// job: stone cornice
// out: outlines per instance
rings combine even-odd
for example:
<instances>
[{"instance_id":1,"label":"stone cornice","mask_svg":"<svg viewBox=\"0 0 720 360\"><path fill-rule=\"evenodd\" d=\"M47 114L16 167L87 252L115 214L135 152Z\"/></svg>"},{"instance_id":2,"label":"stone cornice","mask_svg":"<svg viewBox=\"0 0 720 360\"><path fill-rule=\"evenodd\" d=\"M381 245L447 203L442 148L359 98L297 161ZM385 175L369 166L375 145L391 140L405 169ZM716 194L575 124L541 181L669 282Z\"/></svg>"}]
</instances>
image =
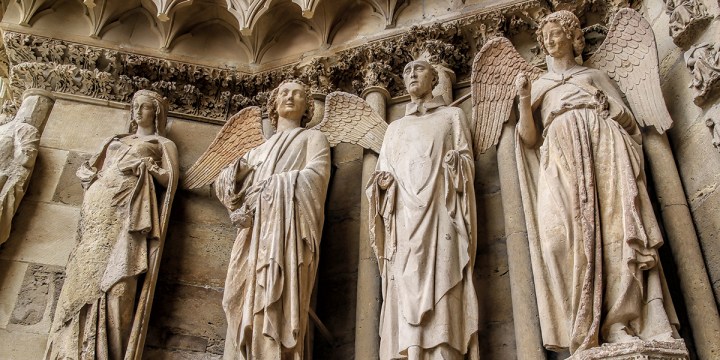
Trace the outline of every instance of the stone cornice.
<instances>
[{"instance_id":1,"label":"stone cornice","mask_svg":"<svg viewBox=\"0 0 720 360\"><path fill-rule=\"evenodd\" d=\"M167 97L170 105L170 112L174 116L215 123L221 123L240 109L252 105L264 106L270 91L282 80L288 78L299 78L307 82L316 93L324 94L337 89L358 94L369 86L385 86L393 97L403 96L404 90L399 75L408 61L421 56L437 62L454 71L459 82L465 82L469 76L471 62L475 53L486 40L497 35L511 36L532 30L539 19L551 10L538 0L529 0L477 11L466 16L427 26L415 27L396 35L322 56L253 74L245 73L235 69L212 67L139 54L8 30L4 32L5 51L10 67L10 80L15 106L19 105L19 97L26 88L39 88L55 92L60 98L67 97L112 103L128 103L132 94L139 89L152 89ZM11 103L5 111L13 111Z\"/></svg>"}]
</instances>

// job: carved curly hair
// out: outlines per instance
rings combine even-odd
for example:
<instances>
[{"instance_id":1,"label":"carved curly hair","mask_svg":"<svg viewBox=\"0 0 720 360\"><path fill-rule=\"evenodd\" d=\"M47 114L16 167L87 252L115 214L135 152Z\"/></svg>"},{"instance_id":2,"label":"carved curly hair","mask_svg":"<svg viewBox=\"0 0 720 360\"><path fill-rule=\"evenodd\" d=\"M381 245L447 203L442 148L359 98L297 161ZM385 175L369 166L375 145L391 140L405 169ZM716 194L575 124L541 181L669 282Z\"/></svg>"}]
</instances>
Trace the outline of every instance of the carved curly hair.
<instances>
[{"instance_id":1,"label":"carved curly hair","mask_svg":"<svg viewBox=\"0 0 720 360\"><path fill-rule=\"evenodd\" d=\"M293 83L298 84L302 86L305 94L306 108L302 116L300 126L304 128L306 124L311 121L314 113L314 103L309 86L300 80L296 79L289 79L282 82L274 89L272 90L267 103L267 107L269 119L273 128L277 130L277 125L279 116L276 104L279 90L284 84Z\"/></svg>"},{"instance_id":2,"label":"carved curly hair","mask_svg":"<svg viewBox=\"0 0 720 360\"><path fill-rule=\"evenodd\" d=\"M537 40L541 48L545 54L548 54L547 50L544 45L544 39L542 33L542 31L545 25L552 22L557 23L561 26L568 39L573 40L573 49L575 57L576 57L581 55L585 45L585 41L583 33L580 26L580 22L576 15L569 11L565 10L561 10L552 13L542 19L536 32Z\"/></svg>"}]
</instances>

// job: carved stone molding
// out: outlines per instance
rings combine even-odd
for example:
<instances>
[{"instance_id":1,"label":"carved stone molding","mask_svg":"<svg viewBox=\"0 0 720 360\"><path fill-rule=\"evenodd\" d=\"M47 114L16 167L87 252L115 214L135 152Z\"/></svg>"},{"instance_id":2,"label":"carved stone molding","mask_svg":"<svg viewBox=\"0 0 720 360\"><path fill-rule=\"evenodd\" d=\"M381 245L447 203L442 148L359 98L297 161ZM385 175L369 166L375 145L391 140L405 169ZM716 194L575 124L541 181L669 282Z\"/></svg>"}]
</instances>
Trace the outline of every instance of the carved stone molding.
<instances>
[{"instance_id":1,"label":"carved stone molding","mask_svg":"<svg viewBox=\"0 0 720 360\"><path fill-rule=\"evenodd\" d=\"M314 94L325 94L337 90L360 94L367 88L377 85L388 89L392 97L405 95L400 75L406 62L423 56L450 70L460 84L469 78L471 61L476 51L489 39L498 35L512 36L524 33L532 35L539 20L553 9L538 0L527 0L497 7L479 9L460 18L426 26L417 26L395 35L339 51L333 51L270 70L254 73L231 68L214 67L166 59L129 52L8 30L4 32L5 51L10 69L9 77L14 101L5 104L4 111L10 113L19 105L19 96L26 89L35 87L59 93L121 103L129 102L131 94L140 89L148 89L156 91L168 99L171 115L221 124L232 114L245 107L254 105L263 107L271 90L285 78L299 78L309 84ZM93 8L86 2L91 12L107 2L97 2ZM582 6L593 6L593 2L579 1ZM162 3L181 5L179 1L163 1Z\"/></svg>"},{"instance_id":2,"label":"carved stone molding","mask_svg":"<svg viewBox=\"0 0 720 360\"><path fill-rule=\"evenodd\" d=\"M692 81L689 87L694 89L695 96L694 101L696 105L700 106L720 88L720 43L713 44L705 43L700 43L691 47L684 55L686 65L692 75Z\"/></svg>"}]
</instances>

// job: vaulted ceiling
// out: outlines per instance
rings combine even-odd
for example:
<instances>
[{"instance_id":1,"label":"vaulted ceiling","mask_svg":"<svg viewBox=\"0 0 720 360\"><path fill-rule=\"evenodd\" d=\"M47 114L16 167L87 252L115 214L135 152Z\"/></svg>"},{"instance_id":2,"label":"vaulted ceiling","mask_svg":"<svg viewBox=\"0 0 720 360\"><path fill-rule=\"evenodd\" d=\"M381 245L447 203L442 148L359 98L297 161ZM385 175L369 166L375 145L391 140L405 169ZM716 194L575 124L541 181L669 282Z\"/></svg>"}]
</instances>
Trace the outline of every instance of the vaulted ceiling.
<instances>
[{"instance_id":1,"label":"vaulted ceiling","mask_svg":"<svg viewBox=\"0 0 720 360\"><path fill-rule=\"evenodd\" d=\"M468 8L478 8L491 0L443 0L427 3L421 0L0 0L5 29L30 31L38 34L84 42L82 37L88 37L87 42L97 45L118 47L131 51L154 54L211 64L230 66L280 65L297 60L298 56L335 46L349 46L393 32L395 28L407 27L451 14L459 15Z\"/></svg>"}]
</instances>

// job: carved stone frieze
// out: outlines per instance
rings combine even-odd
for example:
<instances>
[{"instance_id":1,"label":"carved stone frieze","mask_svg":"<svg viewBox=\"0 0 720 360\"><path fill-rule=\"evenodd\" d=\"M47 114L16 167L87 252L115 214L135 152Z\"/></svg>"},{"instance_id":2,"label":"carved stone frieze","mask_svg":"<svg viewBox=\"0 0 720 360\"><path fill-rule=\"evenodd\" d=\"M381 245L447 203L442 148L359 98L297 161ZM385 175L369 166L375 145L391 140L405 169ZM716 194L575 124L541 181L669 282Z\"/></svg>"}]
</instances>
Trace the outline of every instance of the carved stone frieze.
<instances>
[{"instance_id":1,"label":"carved stone frieze","mask_svg":"<svg viewBox=\"0 0 720 360\"><path fill-rule=\"evenodd\" d=\"M691 73L693 78L689 87L695 90L695 94L694 103L700 107L720 86L720 43L713 44L705 43L701 43L691 47L684 55L686 65Z\"/></svg>"},{"instance_id":2,"label":"carved stone frieze","mask_svg":"<svg viewBox=\"0 0 720 360\"><path fill-rule=\"evenodd\" d=\"M469 78L471 57L488 40L499 35L511 36L534 31L540 19L552 10L544 2L529 0L487 9L483 9L457 19L425 26L417 26L395 35L339 51L333 51L260 73L250 73L245 69L214 67L172 60L29 34L8 30L4 32L5 51L10 69L9 77L14 101L8 102L3 107L4 113L12 113L19 104L19 97L25 89L34 87L56 92L126 104L133 92L143 89L154 90L167 98L172 115L219 123L224 121L238 110L251 105L264 107L270 91L284 79L296 77L307 82L314 94L325 94L338 90L359 94L368 87L377 86L386 87L392 96L405 95L400 76L404 64L413 59L425 58L449 70L459 83ZM94 12L99 6L105 6L106 2L98 2L95 7L87 6L91 13L101 17L102 12ZM594 2L581 1L583 7L593 6ZM108 22L103 18L96 18L97 22ZM398 1L398 7L406 2Z\"/></svg>"}]
</instances>

